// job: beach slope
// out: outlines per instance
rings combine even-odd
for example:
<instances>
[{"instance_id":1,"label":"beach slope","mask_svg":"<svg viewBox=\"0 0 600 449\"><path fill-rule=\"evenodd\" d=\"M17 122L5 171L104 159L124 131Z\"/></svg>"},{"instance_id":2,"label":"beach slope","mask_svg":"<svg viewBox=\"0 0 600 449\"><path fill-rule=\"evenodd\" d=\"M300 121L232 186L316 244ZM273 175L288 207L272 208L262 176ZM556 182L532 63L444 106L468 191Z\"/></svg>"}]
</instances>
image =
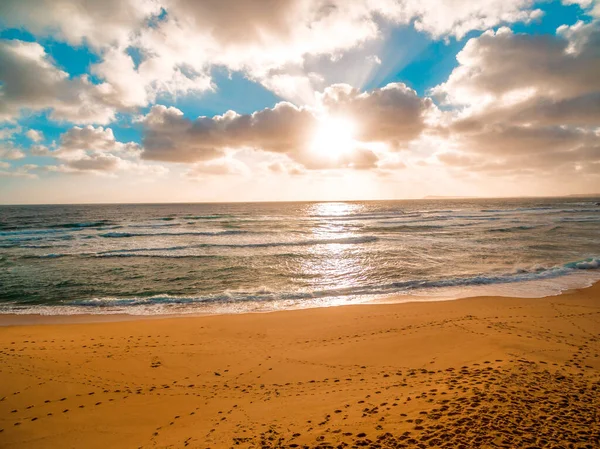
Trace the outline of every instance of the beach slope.
<instances>
[{"instance_id":1,"label":"beach slope","mask_svg":"<svg viewBox=\"0 0 600 449\"><path fill-rule=\"evenodd\" d=\"M115 322L22 325L0 327L0 447L50 448L189 447L194 448L269 447L435 447L458 448L487 447L600 447L600 284L590 288L541 299L483 297L442 302L351 306L258 314L134 320Z\"/></svg>"}]
</instances>

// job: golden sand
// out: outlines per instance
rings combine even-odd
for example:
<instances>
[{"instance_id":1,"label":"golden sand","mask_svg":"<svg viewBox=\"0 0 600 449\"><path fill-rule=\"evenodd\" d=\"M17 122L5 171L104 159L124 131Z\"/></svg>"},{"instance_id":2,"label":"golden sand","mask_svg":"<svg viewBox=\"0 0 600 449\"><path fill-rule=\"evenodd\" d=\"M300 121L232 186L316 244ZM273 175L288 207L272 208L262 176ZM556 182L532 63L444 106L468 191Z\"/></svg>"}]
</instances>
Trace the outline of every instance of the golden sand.
<instances>
[{"instance_id":1,"label":"golden sand","mask_svg":"<svg viewBox=\"0 0 600 449\"><path fill-rule=\"evenodd\" d=\"M0 327L0 448L135 448L139 447L242 448L444 447L449 448L497 447L600 448L600 284L591 288L544 299L476 298L445 302L354 306L271 313L93 323L23 325Z\"/></svg>"}]
</instances>

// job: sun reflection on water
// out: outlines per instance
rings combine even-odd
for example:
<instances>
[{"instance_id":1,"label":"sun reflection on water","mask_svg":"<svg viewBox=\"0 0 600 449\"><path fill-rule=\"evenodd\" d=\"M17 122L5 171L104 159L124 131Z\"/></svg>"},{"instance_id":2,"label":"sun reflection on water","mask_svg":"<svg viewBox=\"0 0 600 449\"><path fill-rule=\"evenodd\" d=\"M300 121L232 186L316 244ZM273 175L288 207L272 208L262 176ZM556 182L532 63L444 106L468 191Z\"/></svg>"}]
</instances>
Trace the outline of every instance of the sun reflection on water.
<instances>
[{"instance_id":1,"label":"sun reflection on water","mask_svg":"<svg viewBox=\"0 0 600 449\"><path fill-rule=\"evenodd\" d=\"M316 245L310 249L311 257L304 259L301 264L301 273L320 287L316 289L312 286L312 290L334 290L341 292L334 301L340 304L347 301L343 295L343 290L360 285L362 279L363 265L360 246L348 243L354 240L359 241L361 235L356 224L352 222L353 217L364 209L364 205L357 204L332 202L312 204L307 211L307 215L313 217L311 230L314 240L329 242L321 245Z\"/></svg>"},{"instance_id":2,"label":"sun reflection on water","mask_svg":"<svg viewBox=\"0 0 600 449\"><path fill-rule=\"evenodd\" d=\"M319 203L311 204L307 211L309 215L320 217L343 216L348 216L359 212L366 206L359 204L340 202L328 202L324 203Z\"/></svg>"}]
</instances>

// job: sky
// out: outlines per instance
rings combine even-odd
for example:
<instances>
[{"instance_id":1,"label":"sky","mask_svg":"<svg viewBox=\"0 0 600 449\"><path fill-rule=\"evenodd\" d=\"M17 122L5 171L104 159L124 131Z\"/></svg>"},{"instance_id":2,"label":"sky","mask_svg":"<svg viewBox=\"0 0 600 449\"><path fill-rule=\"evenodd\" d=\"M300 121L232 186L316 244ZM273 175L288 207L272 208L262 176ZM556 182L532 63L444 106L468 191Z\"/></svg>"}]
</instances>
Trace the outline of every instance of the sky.
<instances>
[{"instance_id":1,"label":"sky","mask_svg":"<svg viewBox=\"0 0 600 449\"><path fill-rule=\"evenodd\" d=\"M340 200L400 199L430 196L547 196L600 193L600 3L595 0L352 0L3 0L0 4L0 204Z\"/></svg>"}]
</instances>

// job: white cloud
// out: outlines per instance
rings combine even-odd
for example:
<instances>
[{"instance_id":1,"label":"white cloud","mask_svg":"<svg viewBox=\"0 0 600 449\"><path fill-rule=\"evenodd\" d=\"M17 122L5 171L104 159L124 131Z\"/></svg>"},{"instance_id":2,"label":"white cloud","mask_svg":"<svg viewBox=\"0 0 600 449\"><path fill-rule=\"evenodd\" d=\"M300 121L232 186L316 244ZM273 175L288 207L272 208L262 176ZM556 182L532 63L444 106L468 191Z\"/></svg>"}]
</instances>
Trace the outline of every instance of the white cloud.
<instances>
[{"instance_id":1,"label":"white cloud","mask_svg":"<svg viewBox=\"0 0 600 449\"><path fill-rule=\"evenodd\" d=\"M388 25L410 24L435 38L462 37L471 30L484 30L504 24L530 21L541 17L534 0L489 0L483 3L466 0L246 0L133 0L98 2L90 0L32 0L28 2L6 0L0 4L0 21L7 26L25 28L40 36L51 36L74 45L89 45L101 60L91 66L89 75L71 76L58 66L39 43L0 39L0 120L15 121L24 111L47 111L51 119L86 125L107 125L121 112L134 112L163 98L216 90L210 74L215 67L239 71L289 101L249 114L228 113L212 117L186 118L179 109L156 105L139 121L143 129L143 144L117 142L111 129L99 126L75 126L63 134L56 146L34 145L24 151L58 160L49 170L73 173L109 173L135 171L157 174L166 169L150 161L189 163L189 177L241 173L258 168L264 173L301 173L313 169L375 169L379 174L414 166L424 162L494 174L577 169L586 174L599 172L600 74L598 22L561 26L556 35L519 35L504 27L470 40L458 55L458 67L432 93L450 108L438 109L429 98L423 98L400 82L366 93L344 83L327 87L328 78L321 70L326 60L332 66L341 61L361 66L351 84L362 85L372 68L382 64L372 50ZM349 117L356 125L352 150L332 158L311 151L310 138L325 121L324 117ZM26 155L10 141L0 148L0 158L15 159ZM591 0L563 0L564 5L577 3L590 15L598 14L598 3ZM9 141L22 130L17 126L0 128L0 138ZM35 144L45 137L34 129L24 133ZM258 164L235 158L241 154L252 154ZM352 61L343 60L353 50L359 57Z\"/></svg>"},{"instance_id":2,"label":"white cloud","mask_svg":"<svg viewBox=\"0 0 600 449\"><path fill-rule=\"evenodd\" d=\"M76 159L68 160L66 166L76 171L92 171L109 172L116 171L119 167L121 159L111 154L91 153L93 154L86 154Z\"/></svg>"},{"instance_id":3,"label":"white cloud","mask_svg":"<svg viewBox=\"0 0 600 449\"><path fill-rule=\"evenodd\" d=\"M438 160L449 166L500 174L511 173L531 174L549 172L566 174L600 164L600 77L600 54L597 50L597 44L600 40L600 27L598 23L578 23L570 27L560 27L556 35L536 36L516 34L505 28L471 39L457 57L459 65L445 82L432 91L458 110L448 114L453 117L446 129L450 146L438 155Z\"/></svg>"},{"instance_id":4,"label":"white cloud","mask_svg":"<svg viewBox=\"0 0 600 449\"><path fill-rule=\"evenodd\" d=\"M130 41L131 37L140 27L144 26L151 15L160 13L159 1L151 0L40 0L3 0L0 4L0 23L4 23L7 27L26 28L36 35L45 36L51 36L77 46L85 43L97 48L113 45L123 45Z\"/></svg>"},{"instance_id":5,"label":"white cloud","mask_svg":"<svg viewBox=\"0 0 600 449\"><path fill-rule=\"evenodd\" d=\"M58 146L55 150L51 151L42 146L30 150L37 155L54 157L60 164L51 166L45 170L50 171L68 173L81 173L110 174L120 171L134 172L155 175L163 175L168 172L168 168L155 164L149 164L140 160L141 148L136 142L120 142L115 139L112 129L88 125L84 127L73 127L61 135Z\"/></svg>"},{"instance_id":6,"label":"white cloud","mask_svg":"<svg viewBox=\"0 0 600 449\"><path fill-rule=\"evenodd\" d=\"M51 117L58 120L66 120L76 123L107 123L114 118L114 107L103 101L105 95L106 85L92 85L85 76L70 79L68 74L55 66L39 43L16 40L0 40L0 120L14 120L22 110L40 110L51 109Z\"/></svg>"},{"instance_id":7,"label":"white cloud","mask_svg":"<svg viewBox=\"0 0 600 449\"><path fill-rule=\"evenodd\" d=\"M598 23L586 24L579 23L571 27L561 27L557 36L548 35L540 36L521 34L515 34L507 28L501 28L497 32L489 31L477 38L469 40L457 57L459 65L452 73L447 82L433 89L433 94L445 99L448 103L462 105L480 105L483 98L484 104L510 102L512 94L529 90L529 95L559 99L571 98L600 91L600 77L596 76L600 68L600 63L597 50L597 43L600 33Z\"/></svg>"},{"instance_id":8,"label":"white cloud","mask_svg":"<svg viewBox=\"0 0 600 449\"><path fill-rule=\"evenodd\" d=\"M161 74L158 78L169 78L169 72L186 63L195 73L207 73L207 67L217 65L245 72L252 78L286 99L301 105L312 99L315 88L314 81L302 68L306 58L324 55L337 59L346 52L381 37L381 23L387 21L398 24L408 24L414 21L415 26L437 38L449 35L461 37L471 30L482 30L503 23L532 20L540 15L540 11L532 9L533 2L529 0L491 0L483 4L471 1L393 0L330 1L312 0L260 1L210 0L199 2L188 0L167 0L163 5L169 15L154 27L143 30L135 44L141 48L148 59L139 67L141 72L145 63L152 66L154 71Z\"/></svg>"},{"instance_id":9,"label":"white cloud","mask_svg":"<svg viewBox=\"0 0 600 449\"><path fill-rule=\"evenodd\" d=\"M186 71L183 61L172 61L158 60L156 56L150 56L136 68L132 57L122 50L118 49L109 49L104 53L102 62L92 66L91 72L105 81L106 89L105 98L110 99L111 104L117 104L124 108L132 108L145 105L154 101L159 93L168 94L172 96L183 95L193 92L201 92L214 90L209 74L202 69L197 70L191 69Z\"/></svg>"},{"instance_id":10,"label":"white cloud","mask_svg":"<svg viewBox=\"0 0 600 449\"><path fill-rule=\"evenodd\" d=\"M92 151L97 153L102 152L110 152L126 154L134 156L139 155L140 149L139 145L133 142L123 143L116 140L111 128L96 127L90 125L83 127L73 127L61 135L59 149L56 151L63 154Z\"/></svg>"},{"instance_id":11,"label":"white cloud","mask_svg":"<svg viewBox=\"0 0 600 449\"><path fill-rule=\"evenodd\" d=\"M43 145L32 145L28 150L29 154L33 156L51 156L52 152L47 146Z\"/></svg>"},{"instance_id":12,"label":"white cloud","mask_svg":"<svg viewBox=\"0 0 600 449\"><path fill-rule=\"evenodd\" d=\"M42 132L34 129L29 129L25 134L30 140L37 143L38 142L42 141L44 138L44 136Z\"/></svg>"},{"instance_id":13,"label":"white cloud","mask_svg":"<svg viewBox=\"0 0 600 449\"><path fill-rule=\"evenodd\" d=\"M0 140L11 140L15 134L17 134L21 133L22 129L20 126L16 125L17 126L9 126L1 127L0 130Z\"/></svg>"},{"instance_id":14,"label":"white cloud","mask_svg":"<svg viewBox=\"0 0 600 449\"><path fill-rule=\"evenodd\" d=\"M590 15L596 17L600 17L600 3L596 0L562 0L563 5L577 5L587 12Z\"/></svg>"},{"instance_id":15,"label":"white cloud","mask_svg":"<svg viewBox=\"0 0 600 449\"><path fill-rule=\"evenodd\" d=\"M90 71L104 81L101 87L91 85L85 77L71 80L69 88L76 98L86 97L87 106L74 111L74 106L54 113L57 119L78 119L77 123L108 123L115 113L105 106L119 109L144 106L161 94L181 95L214 89L210 75L210 69L217 66L240 71L286 99L301 105L314 98L315 79L302 68L308 57L326 56L336 60L346 52L382 37L381 28L385 22L406 25L411 23L436 38L452 35L460 38L471 30L483 30L500 24L531 20L539 16L531 0L489 0L483 3L466 0L327 0L248 0L241 2L237 0L107 0L100 3L92 0L33 0L29 1L5 0L0 6L0 16L7 27L25 27L37 35L50 35L74 45L90 44L102 58ZM128 47L136 49L142 59L137 66L127 52ZM15 104L16 109L33 107L24 100L25 105ZM374 57L368 65L378 65ZM60 109L55 103L45 106ZM53 96L60 97L55 87Z\"/></svg>"},{"instance_id":16,"label":"white cloud","mask_svg":"<svg viewBox=\"0 0 600 449\"><path fill-rule=\"evenodd\" d=\"M25 157L25 154L20 149L13 146L13 145L9 143L7 144L0 144L0 159L15 160L21 159Z\"/></svg>"},{"instance_id":17,"label":"white cloud","mask_svg":"<svg viewBox=\"0 0 600 449\"><path fill-rule=\"evenodd\" d=\"M425 31L436 37L447 35L452 35L460 39L471 30L485 30L503 23L526 22L540 17L542 11L532 8L534 2L530 0L488 0L484 2L467 0L444 1L434 0L408 0L400 3L404 17L415 19L415 28Z\"/></svg>"}]
</instances>

